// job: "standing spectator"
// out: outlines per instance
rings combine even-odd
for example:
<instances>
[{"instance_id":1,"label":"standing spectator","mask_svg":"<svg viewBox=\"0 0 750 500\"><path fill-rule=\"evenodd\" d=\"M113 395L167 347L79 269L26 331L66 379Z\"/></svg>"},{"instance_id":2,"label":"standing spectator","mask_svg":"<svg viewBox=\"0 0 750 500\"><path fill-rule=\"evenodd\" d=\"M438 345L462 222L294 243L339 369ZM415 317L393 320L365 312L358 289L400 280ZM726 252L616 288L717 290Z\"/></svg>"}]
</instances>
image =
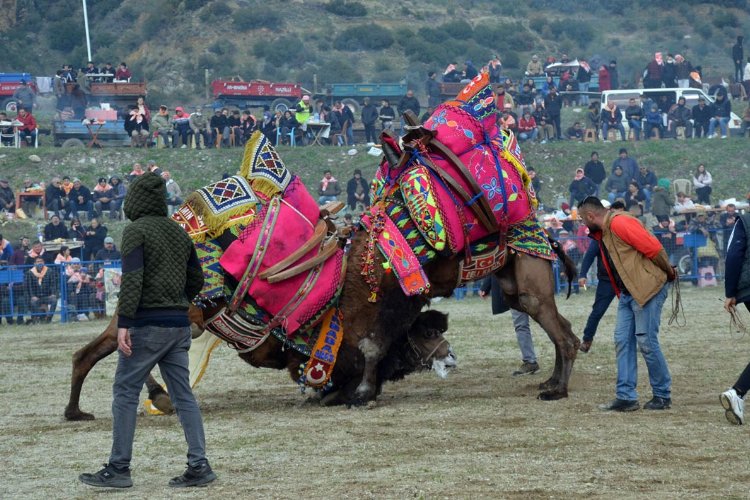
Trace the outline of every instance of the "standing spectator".
<instances>
[{"instance_id":1,"label":"standing spectator","mask_svg":"<svg viewBox=\"0 0 750 500\"><path fill-rule=\"evenodd\" d=\"M614 160L611 169L612 173L618 165L621 167L627 182L637 181L639 173L639 167L635 159L629 157L628 152L626 148L620 148L618 158Z\"/></svg>"},{"instance_id":2,"label":"standing spectator","mask_svg":"<svg viewBox=\"0 0 750 500\"><path fill-rule=\"evenodd\" d=\"M502 64L501 60L499 56L495 54L489 62L488 65L488 70L490 82L495 84L500 83L501 79L502 71Z\"/></svg>"},{"instance_id":3,"label":"standing spectator","mask_svg":"<svg viewBox=\"0 0 750 500\"><path fill-rule=\"evenodd\" d=\"M118 175L114 175L110 178L109 183L112 187L113 191L113 196L110 209L110 218L120 219L121 208L126 194L126 188L121 179Z\"/></svg>"},{"instance_id":4,"label":"standing spectator","mask_svg":"<svg viewBox=\"0 0 750 500\"><path fill-rule=\"evenodd\" d=\"M693 183L697 197L697 202L700 204L710 205L710 195L712 191L712 176L706 169L705 164L699 164L693 177Z\"/></svg>"},{"instance_id":5,"label":"standing spectator","mask_svg":"<svg viewBox=\"0 0 750 500\"><path fill-rule=\"evenodd\" d=\"M37 123L29 108L22 107L18 109L18 113L16 119L23 124L17 128L21 139L24 141L27 146L31 146L35 144L37 139L38 129Z\"/></svg>"},{"instance_id":6,"label":"standing spectator","mask_svg":"<svg viewBox=\"0 0 750 500\"><path fill-rule=\"evenodd\" d=\"M19 86L13 91L12 97L16 102L17 109L24 108L28 109L31 113L36 103L36 97L33 90L28 85L27 80L22 79Z\"/></svg>"},{"instance_id":7,"label":"standing spectator","mask_svg":"<svg viewBox=\"0 0 750 500\"><path fill-rule=\"evenodd\" d=\"M363 177L360 169L355 169L352 179L349 180L347 184L347 202L350 210L354 211L359 210L361 211L370 206L369 192L369 188L368 184Z\"/></svg>"},{"instance_id":8,"label":"standing spectator","mask_svg":"<svg viewBox=\"0 0 750 500\"><path fill-rule=\"evenodd\" d=\"M667 59L663 67L662 72L662 83L665 88L674 88L676 85L676 67L675 60L672 56L672 54L668 54Z\"/></svg>"},{"instance_id":9,"label":"standing spectator","mask_svg":"<svg viewBox=\"0 0 750 500\"><path fill-rule=\"evenodd\" d=\"M0 179L0 211L10 214L15 214L16 207L15 202L15 195L13 191L9 186L9 183L7 179Z\"/></svg>"},{"instance_id":10,"label":"standing spectator","mask_svg":"<svg viewBox=\"0 0 750 500\"><path fill-rule=\"evenodd\" d=\"M97 473L80 475L79 480L91 486L127 488L132 486L130 468L139 394L150 371L159 363L188 443L188 468L184 473L168 482L171 487L187 487L204 485L216 479L205 455L205 440L200 410L191 391L188 376L188 350L190 346L190 324L186 313L191 302L203 285L202 271L191 240L177 224L166 217L164 181L151 173L138 179L131 187L125 206L126 214L133 222L125 228L122 241L123 271L118 306L118 345L120 352L113 389L113 446L107 465Z\"/></svg>"},{"instance_id":11,"label":"standing spectator","mask_svg":"<svg viewBox=\"0 0 750 500\"><path fill-rule=\"evenodd\" d=\"M173 133L172 138L172 147L177 148L178 142L181 143L180 147L184 149L188 147L190 143L190 134L192 133L189 121L190 116L184 112L184 108L179 106L175 108L175 114L172 118Z\"/></svg>"},{"instance_id":12,"label":"standing spectator","mask_svg":"<svg viewBox=\"0 0 750 500\"><path fill-rule=\"evenodd\" d=\"M594 195L596 188L595 182L585 176L584 168L577 168L573 180L569 185L570 199L569 206L574 207L588 197Z\"/></svg>"},{"instance_id":13,"label":"standing spectator","mask_svg":"<svg viewBox=\"0 0 750 500\"><path fill-rule=\"evenodd\" d=\"M746 309L750 311L750 263L748 263L748 235L750 235L750 215L745 214L740 217L735 224L730 237L726 260L725 297L724 309L729 313L736 314L736 307L738 303L744 303ZM729 422L735 425L741 425L745 424L744 409L745 397L750 387L750 362L745 368L736 382L732 387L720 395L720 401L725 411L725 416Z\"/></svg>"},{"instance_id":14,"label":"standing spectator","mask_svg":"<svg viewBox=\"0 0 750 500\"><path fill-rule=\"evenodd\" d=\"M210 122L212 137L215 138L215 146L217 147L221 146L228 147L230 143L230 130L228 110L227 108L215 109L214 116L211 117ZM291 111L288 111L291 116Z\"/></svg>"},{"instance_id":15,"label":"standing spectator","mask_svg":"<svg viewBox=\"0 0 750 500\"><path fill-rule=\"evenodd\" d=\"M726 204L725 211L720 215L719 224L722 230L722 240L725 257L727 252L729 239L735 223L738 219L739 215L736 210L736 205L732 203Z\"/></svg>"},{"instance_id":16,"label":"standing spectator","mask_svg":"<svg viewBox=\"0 0 750 500\"><path fill-rule=\"evenodd\" d=\"M44 241L52 241L56 239L67 239L68 234L68 230L61 221L60 217L57 215L53 215L50 222L45 226L44 231Z\"/></svg>"},{"instance_id":17,"label":"standing spectator","mask_svg":"<svg viewBox=\"0 0 750 500\"><path fill-rule=\"evenodd\" d=\"M82 89L79 84L75 84L70 94L69 105L73 112L73 117L76 119L83 119L85 116L85 111L87 107L88 101L85 93Z\"/></svg>"},{"instance_id":18,"label":"standing spectator","mask_svg":"<svg viewBox=\"0 0 750 500\"><path fill-rule=\"evenodd\" d=\"M496 103L497 109L505 109L509 104L511 108L514 106L514 100L512 96L506 88L506 84L496 85Z\"/></svg>"},{"instance_id":19,"label":"standing spectator","mask_svg":"<svg viewBox=\"0 0 750 500\"><path fill-rule=\"evenodd\" d=\"M319 199L318 204L323 205L329 202L337 201L337 198L341 191L338 181L332 176L332 172L329 170L324 171L324 177L321 181L318 189Z\"/></svg>"},{"instance_id":20,"label":"standing spectator","mask_svg":"<svg viewBox=\"0 0 750 500\"><path fill-rule=\"evenodd\" d=\"M129 81L132 75L125 62L121 62L115 74L115 80L124 81Z\"/></svg>"},{"instance_id":21,"label":"standing spectator","mask_svg":"<svg viewBox=\"0 0 750 500\"><path fill-rule=\"evenodd\" d=\"M342 103L338 103L340 104L339 108L341 112L341 116L343 117L342 126L345 133L346 139L346 143L351 146L355 145L353 130L355 119L354 115L350 107Z\"/></svg>"},{"instance_id":22,"label":"standing spectator","mask_svg":"<svg viewBox=\"0 0 750 500\"><path fill-rule=\"evenodd\" d=\"M634 98L630 98L628 107L625 110L625 116L628 123L629 127L633 132L636 141L639 142L642 128L643 110L640 105Z\"/></svg>"},{"instance_id":23,"label":"standing spectator","mask_svg":"<svg viewBox=\"0 0 750 500\"><path fill-rule=\"evenodd\" d=\"M383 132L387 130L393 130L393 122L395 119L395 113L394 109L390 106L390 102L386 99L384 99L381 104L381 107L379 111L379 118L381 122L381 131Z\"/></svg>"},{"instance_id":24,"label":"standing spectator","mask_svg":"<svg viewBox=\"0 0 750 500\"><path fill-rule=\"evenodd\" d=\"M668 132L671 137L677 138L677 127L685 127L685 137L687 138L692 137L691 111L686 105L686 101L684 97L679 97L677 104L673 105L668 114Z\"/></svg>"},{"instance_id":25,"label":"standing spectator","mask_svg":"<svg viewBox=\"0 0 750 500\"><path fill-rule=\"evenodd\" d=\"M71 220L70 227L68 233L68 239L74 241L78 241L83 242L85 239L85 230L79 218L75 218ZM79 248L71 249L71 255L74 257L78 257L79 259L83 257L83 250L80 246Z\"/></svg>"},{"instance_id":26,"label":"standing spectator","mask_svg":"<svg viewBox=\"0 0 750 500\"><path fill-rule=\"evenodd\" d=\"M602 254L598 241L592 240L583 257L578 280L579 287L586 289L587 279L587 275L592 264L596 259L597 267L597 282L595 297L591 312L588 317L583 333L582 343L579 350L585 353L590 351L599 323L616 296L605 266L602 261ZM606 200L602 200L603 205L610 205Z\"/></svg>"},{"instance_id":27,"label":"standing spectator","mask_svg":"<svg viewBox=\"0 0 750 500\"><path fill-rule=\"evenodd\" d=\"M528 64L526 69L525 76L541 76L543 73L543 66L539 60L538 55L534 54Z\"/></svg>"},{"instance_id":28,"label":"standing spectator","mask_svg":"<svg viewBox=\"0 0 750 500\"><path fill-rule=\"evenodd\" d=\"M584 165L584 175L592 181L596 187L595 192L595 196L599 196L600 186L607 176L604 165L599 159L599 154L595 151L591 152L590 160Z\"/></svg>"},{"instance_id":29,"label":"standing spectator","mask_svg":"<svg viewBox=\"0 0 750 500\"><path fill-rule=\"evenodd\" d=\"M81 210L85 210L89 219L93 219L93 204L91 191L86 186L81 183L80 179L76 178L73 181L73 187L70 192L68 197L70 201L68 211L71 216L75 218L79 218L78 211Z\"/></svg>"},{"instance_id":30,"label":"standing spectator","mask_svg":"<svg viewBox=\"0 0 750 500\"><path fill-rule=\"evenodd\" d=\"M464 69L463 74L465 80L472 80L478 75L478 71L471 60L467 60L464 65ZM416 114L418 115L418 111ZM400 110L400 105L399 108Z\"/></svg>"},{"instance_id":31,"label":"standing spectator","mask_svg":"<svg viewBox=\"0 0 750 500\"><path fill-rule=\"evenodd\" d=\"M685 59L682 55L678 54L674 57L675 61L675 69L677 84L678 88L689 88L690 78L690 74L693 69L691 63Z\"/></svg>"},{"instance_id":32,"label":"standing spectator","mask_svg":"<svg viewBox=\"0 0 750 500\"><path fill-rule=\"evenodd\" d=\"M580 59L578 72L576 78L578 82L579 90L581 93L581 98L580 103L583 105L588 106L589 102L589 98L588 94L591 77L591 67L585 59Z\"/></svg>"},{"instance_id":33,"label":"standing spectator","mask_svg":"<svg viewBox=\"0 0 750 500\"><path fill-rule=\"evenodd\" d=\"M406 93L404 97L402 97L397 106L398 112L401 117L407 110L410 110L418 117L420 113L420 105L417 99L414 95L413 90L409 89ZM403 131L404 124L402 119L401 127ZM382 115L382 109L381 112Z\"/></svg>"},{"instance_id":34,"label":"standing spectator","mask_svg":"<svg viewBox=\"0 0 750 500\"><path fill-rule=\"evenodd\" d=\"M660 349L658 337L661 313L668 291L668 284L676 278L675 270L670 266L667 254L657 239L646 230L638 220L626 214L610 212L603 207L598 199L590 198L579 207L579 211L593 238L599 242L603 260L619 300L615 334L615 344L617 356L617 374L616 399L599 408L609 411L634 411L640 407L636 390L637 380L637 351L641 351L645 360L654 397L643 406L646 410L664 410L671 407L671 378L666 361Z\"/></svg>"},{"instance_id":35,"label":"standing spectator","mask_svg":"<svg viewBox=\"0 0 750 500\"><path fill-rule=\"evenodd\" d=\"M369 97L364 97L364 105L361 111L361 119L364 127L365 137L365 142L372 145L378 142L375 125L378 119L379 113L377 107L371 103ZM430 73L434 76L434 72ZM434 82L434 77L432 81Z\"/></svg>"},{"instance_id":36,"label":"standing spectator","mask_svg":"<svg viewBox=\"0 0 750 500\"><path fill-rule=\"evenodd\" d=\"M212 141L211 133L208 122L202 112L202 108L199 106L195 108L195 112L190 115L188 122L195 141L196 149L201 150L200 140L201 136L203 139L203 146L207 149L211 147Z\"/></svg>"},{"instance_id":37,"label":"standing spectator","mask_svg":"<svg viewBox=\"0 0 750 500\"><path fill-rule=\"evenodd\" d=\"M520 141L524 141L528 140L533 141L537 140L538 132L537 125L535 120L528 109L526 109L518 123L518 137Z\"/></svg>"},{"instance_id":38,"label":"standing spectator","mask_svg":"<svg viewBox=\"0 0 750 500\"><path fill-rule=\"evenodd\" d=\"M610 85L610 90L617 90L620 88L619 79L619 75L617 67L617 61L613 59L610 62L608 68L609 77Z\"/></svg>"},{"instance_id":39,"label":"standing spectator","mask_svg":"<svg viewBox=\"0 0 750 500\"><path fill-rule=\"evenodd\" d=\"M440 87L436 79L436 74L433 70L428 73L428 77L425 84L426 93L428 97L428 107L435 108L440 104Z\"/></svg>"},{"instance_id":40,"label":"standing spectator","mask_svg":"<svg viewBox=\"0 0 750 500\"><path fill-rule=\"evenodd\" d=\"M105 239L108 231L107 227L100 225L98 219L92 218L89 227L85 228L84 239L84 246L83 259L84 261L93 259L98 251L103 248Z\"/></svg>"},{"instance_id":41,"label":"standing spectator","mask_svg":"<svg viewBox=\"0 0 750 500\"><path fill-rule=\"evenodd\" d=\"M644 195L646 204L646 211L649 212L651 207L652 194L658 181L655 173L644 165L639 166L639 172L635 182Z\"/></svg>"},{"instance_id":42,"label":"standing spectator","mask_svg":"<svg viewBox=\"0 0 750 500\"><path fill-rule=\"evenodd\" d=\"M742 72L742 66L744 58L743 42L744 38L743 36L737 36L736 42L732 48L732 57L734 65L734 78L737 83L741 82L743 77Z\"/></svg>"},{"instance_id":43,"label":"standing spectator","mask_svg":"<svg viewBox=\"0 0 750 500\"><path fill-rule=\"evenodd\" d=\"M295 118L300 125L300 129L302 133L302 137L303 143L309 143L313 138L312 131L308 129L307 124L312 116L313 111L313 107L310 101L310 95L303 95L300 100L296 105L294 111Z\"/></svg>"},{"instance_id":44,"label":"standing spectator","mask_svg":"<svg viewBox=\"0 0 750 500\"><path fill-rule=\"evenodd\" d=\"M612 173L608 178L605 187L608 194L608 200L611 205L618 198L624 198L626 192L627 192L629 181L623 173L623 170L621 166L617 165Z\"/></svg>"},{"instance_id":45,"label":"standing spectator","mask_svg":"<svg viewBox=\"0 0 750 500\"><path fill-rule=\"evenodd\" d=\"M163 171L161 175L166 183L168 213L170 215L176 211L177 207L181 206L183 202L183 197L181 189L175 180L171 178L171 175L169 171Z\"/></svg>"},{"instance_id":46,"label":"standing spectator","mask_svg":"<svg viewBox=\"0 0 750 500\"><path fill-rule=\"evenodd\" d=\"M663 67L664 67L662 52L656 52L652 61L648 64L644 73L643 86L645 89L654 88L660 88L662 84Z\"/></svg>"},{"instance_id":47,"label":"standing spectator","mask_svg":"<svg viewBox=\"0 0 750 500\"><path fill-rule=\"evenodd\" d=\"M603 140L608 142L608 130L611 128L615 128L620 131L621 141L626 141L624 126L622 124L622 113L614 100L610 100L601 112L602 132Z\"/></svg>"},{"instance_id":48,"label":"standing spectator","mask_svg":"<svg viewBox=\"0 0 750 500\"><path fill-rule=\"evenodd\" d=\"M3 235L0 233L0 265L8 265L9 262L14 252L12 244L8 240L4 239Z\"/></svg>"},{"instance_id":49,"label":"standing spectator","mask_svg":"<svg viewBox=\"0 0 750 500\"><path fill-rule=\"evenodd\" d=\"M746 96L750 96L750 57L748 57L747 62L744 68L743 75L743 85L745 90Z\"/></svg>"},{"instance_id":50,"label":"standing spectator","mask_svg":"<svg viewBox=\"0 0 750 500\"><path fill-rule=\"evenodd\" d=\"M727 129L731 114L731 104L726 95L726 92L719 92L716 96L715 101L712 106L712 116L709 122L708 132L707 136L710 138L715 138L718 134L714 134L717 123L719 125L722 139L727 138L728 129Z\"/></svg>"},{"instance_id":51,"label":"standing spectator","mask_svg":"<svg viewBox=\"0 0 750 500\"><path fill-rule=\"evenodd\" d=\"M171 139L174 133L174 127L172 118L171 118L165 105L161 105L157 114L153 116L150 127L156 137L161 137L165 148L170 148Z\"/></svg>"},{"instance_id":52,"label":"standing spectator","mask_svg":"<svg viewBox=\"0 0 750 500\"><path fill-rule=\"evenodd\" d=\"M34 266L26 273L25 280L25 288L29 297L30 311L32 315L32 323L42 322L51 323L56 308L58 293L58 278L57 273L53 272L47 267L44 259L40 256L34 259Z\"/></svg>"},{"instance_id":53,"label":"standing spectator","mask_svg":"<svg viewBox=\"0 0 750 500\"><path fill-rule=\"evenodd\" d=\"M562 140L561 120L562 100L558 93L556 88L554 86L550 88L550 92L544 99L544 107L548 114L551 122L554 125L556 140Z\"/></svg>"},{"instance_id":54,"label":"standing spectator","mask_svg":"<svg viewBox=\"0 0 750 500\"><path fill-rule=\"evenodd\" d=\"M607 91L612 89L610 76L609 69L606 65L602 64L600 67L598 74L599 76L599 88L600 92Z\"/></svg>"}]
</instances>

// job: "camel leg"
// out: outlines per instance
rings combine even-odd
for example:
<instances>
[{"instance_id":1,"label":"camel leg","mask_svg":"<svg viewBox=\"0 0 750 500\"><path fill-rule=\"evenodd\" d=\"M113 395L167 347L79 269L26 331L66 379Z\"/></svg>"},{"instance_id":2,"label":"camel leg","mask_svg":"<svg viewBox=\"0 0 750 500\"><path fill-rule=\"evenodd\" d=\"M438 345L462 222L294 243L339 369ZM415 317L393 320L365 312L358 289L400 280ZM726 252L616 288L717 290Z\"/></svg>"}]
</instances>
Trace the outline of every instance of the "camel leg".
<instances>
[{"instance_id":1,"label":"camel leg","mask_svg":"<svg viewBox=\"0 0 750 500\"><path fill-rule=\"evenodd\" d=\"M549 379L539 384L539 390L543 391L550 390L555 388L559 385L561 377L562 371L562 358L559 346L555 343L555 363L553 372Z\"/></svg>"}]
</instances>

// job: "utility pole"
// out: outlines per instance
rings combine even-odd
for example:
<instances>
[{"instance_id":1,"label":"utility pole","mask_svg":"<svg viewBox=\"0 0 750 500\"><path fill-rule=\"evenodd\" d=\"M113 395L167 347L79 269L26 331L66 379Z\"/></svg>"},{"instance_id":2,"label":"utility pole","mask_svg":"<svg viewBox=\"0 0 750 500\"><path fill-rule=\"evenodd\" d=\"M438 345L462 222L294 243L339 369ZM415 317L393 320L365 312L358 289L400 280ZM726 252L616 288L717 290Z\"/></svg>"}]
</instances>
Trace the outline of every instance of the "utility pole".
<instances>
[{"instance_id":1,"label":"utility pole","mask_svg":"<svg viewBox=\"0 0 750 500\"><path fill-rule=\"evenodd\" d=\"M88 61L92 61L91 45L90 40L89 27L88 23L87 6L87 0L82 0L85 30L87 49Z\"/></svg>"}]
</instances>

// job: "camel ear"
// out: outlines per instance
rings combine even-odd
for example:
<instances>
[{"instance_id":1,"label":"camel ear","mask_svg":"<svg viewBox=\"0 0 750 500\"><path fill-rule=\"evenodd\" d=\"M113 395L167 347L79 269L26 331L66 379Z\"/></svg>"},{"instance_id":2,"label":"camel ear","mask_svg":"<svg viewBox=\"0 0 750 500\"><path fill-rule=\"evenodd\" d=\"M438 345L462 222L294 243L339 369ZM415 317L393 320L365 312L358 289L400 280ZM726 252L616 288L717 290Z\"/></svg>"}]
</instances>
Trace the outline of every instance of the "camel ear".
<instances>
[{"instance_id":1,"label":"camel ear","mask_svg":"<svg viewBox=\"0 0 750 500\"><path fill-rule=\"evenodd\" d=\"M429 144L435 135L434 131L425 128L421 125L416 126L407 126L407 132L402 138L404 145L410 145L420 141L425 147Z\"/></svg>"},{"instance_id":2,"label":"camel ear","mask_svg":"<svg viewBox=\"0 0 750 500\"><path fill-rule=\"evenodd\" d=\"M399 146L399 141L393 132L386 130L381 135L381 142L385 160L387 161L390 168L394 168L399 165L402 152Z\"/></svg>"}]
</instances>

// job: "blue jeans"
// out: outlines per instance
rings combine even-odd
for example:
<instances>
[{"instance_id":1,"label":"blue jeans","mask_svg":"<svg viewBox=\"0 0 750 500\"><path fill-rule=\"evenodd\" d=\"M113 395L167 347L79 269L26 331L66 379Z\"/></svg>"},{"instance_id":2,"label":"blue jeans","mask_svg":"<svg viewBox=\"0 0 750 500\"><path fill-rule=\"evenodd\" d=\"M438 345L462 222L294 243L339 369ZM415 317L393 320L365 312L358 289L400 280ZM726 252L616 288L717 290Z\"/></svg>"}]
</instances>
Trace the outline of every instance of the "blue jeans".
<instances>
[{"instance_id":1,"label":"blue jeans","mask_svg":"<svg viewBox=\"0 0 750 500\"><path fill-rule=\"evenodd\" d=\"M583 93L588 92L589 88L590 82L579 82L579 91ZM581 94L580 103L583 105L588 105L589 103L589 96L585 94Z\"/></svg>"},{"instance_id":2,"label":"blue jeans","mask_svg":"<svg viewBox=\"0 0 750 500\"><path fill-rule=\"evenodd\" d=\"M535 128L530 131L526 132L521 132L517 135L520 141L524 141L528 140L535 141L537 138L539 132L537 128Z\"/></svg>"},{"instance_id":3,"label":"blue jeans","mask_svg":"<svg viewBox=\"0 0 750 500\"><path fill-rule=\"evenodd\" d=\"M536 363L537 361L536 355L534 349L531 333L528 314L515 310L511 310L511 314L518 344L521 351L523 362Z\"/></svg>"},{"instance_id":4,"label":"blue jeans","mask_svg":"<svg viewBox=\"0 0 750 500\"><path fill-rule=\"evenodd\" d=\"M630 119L632 120L628 120L629 126L631 130L633 130L635 138L636 141L640 140L642 125L641 120L637 119Z\"/></svg>"},{"instance_id":5,"label":"blue jeans","mask_svg":"<svg viewBox=\"0 0 750 500\"><path fill-rule=\"evenodd\" d=\"M730 118L728 117L721 117L718 119L714 117L710 119L709 124L708 133L708 137L711 137L714 133L717 124L718 122L721 132L721 136L727 136L727 128L728 122Z\"/></svg>"},{"instance_id":6,"label":"blue jeans","mask_svg":"<svg viewBox=\"0 0 750 500\"><path fill-rule=\"evenodd\" d=\"M204 430L200 410L192 392L189 381L189 360L188 353L191 343L190 327L165 327L147 326L130 329L132 353L129 358L120 353L113 388L113 443L109 463L118 468L129 467L131 460L139 397L142 388L151 370L158 364L163 378L166 383L171 400L177 412L188 446L188 465L196 467L206 463Z\"/></svg>"},{"instance_id":7,"label":"blue jeans","mask_svg":"<svg viewBox=\"0 0 750 500\"><path fill-rule=\"evenodd\" d=\"M625 192L612 192L608 193L607 198L610 203L614 203L614 201L618 198L624 198L625 194Z\"/></svg>"},{"instance_id":8,"label":"blue jeans","mask_svg":"<svg viewBox=\"0 0 750 500\"><path fill-rule=\"evenodd\" d=\"M658 337L662 308L667 296L669 285L665 285L653 298L642 307L629 294L621 294L617 312L617 318L614 336L616 352L617 372L616 398L624 400L633 401L639 399L636 391L637 381L637 350L641 351L647 367L653 396L663 398L671 398L671 377L667 364L660 347Z\"/></svg>"},{"instance_id":9,"label":"blue jeans","mask_svg":"<svg viewBox=\"0 0 750 500\"><path fill-rule=\"evenodd\" d=\"M583 341L593 341L599 323L611 304L616 295L610 281L606 280L600 279L597 285L594 303L590 314L587 320L583 333Z\"/></svg>"},{"instance_id":10,"label":"blue jeans","mask_svg":"<svg viewBox=\"0 0 750 500\"><path fill-rule=\"evenodd\" d=\"M78 212L84 210L87 212L87 216L90 221L94 216L94 203L90 200L84 203L85 204L80 204L72 200L69 203L68 210L71 215L75 218L79 218Z\"/></svg>"},{"instance_id":11,"label":"blue jeans","mask_svg":"<svg viewBox=\"0 0 750 500\"><path fill-rule=\"evenodd\" d=\"M603 140L608 140L608 131L610 127L615 128L620 131L621 140L626 142L626 139L624 127L620 121L617 125L609 125L605 120L602 124L602 134Z\"/></svg>"}]
</instances>

